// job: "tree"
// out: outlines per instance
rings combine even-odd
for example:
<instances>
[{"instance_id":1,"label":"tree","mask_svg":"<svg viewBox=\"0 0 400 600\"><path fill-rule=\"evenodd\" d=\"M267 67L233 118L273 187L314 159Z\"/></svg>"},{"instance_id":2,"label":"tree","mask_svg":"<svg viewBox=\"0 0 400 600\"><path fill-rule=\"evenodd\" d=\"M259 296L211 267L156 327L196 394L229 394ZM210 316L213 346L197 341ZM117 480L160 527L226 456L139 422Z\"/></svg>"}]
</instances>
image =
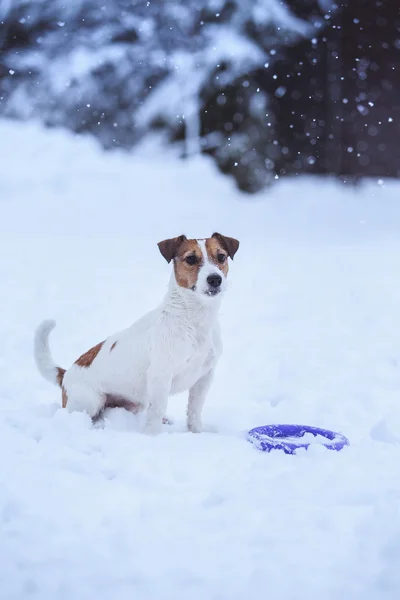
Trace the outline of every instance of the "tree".
<instances>
[{"instance_id":1,"label":"tree","mask_svg":"<svg viewBox=\"0 0 400 600\"><path fill-rule=\"evenodd\" d=\"M164 128L170 140L185 140L185 154L201 151L212 152L222 170L231 170L245 190L260 189L271 175L271 168L265 168L264 139L274 135L269 123L275 123L275 117L268 109L268 95L257 89L250 75L260 68L271 69L282 48L310 35L313 28L308 22L298 17L279 0L184 0L157 1L153 0L82 0L68 3L60 0L0 0L0 18L2 22L1 56L4 67L0 83L0 111L5 115L21 118L35 117L52 126L64 126L76 132L88 132L96 136L105 148L132 147L152 128ZM225 112L231 102L238 105L231 119Z\"/></svg>"}]
</instances>

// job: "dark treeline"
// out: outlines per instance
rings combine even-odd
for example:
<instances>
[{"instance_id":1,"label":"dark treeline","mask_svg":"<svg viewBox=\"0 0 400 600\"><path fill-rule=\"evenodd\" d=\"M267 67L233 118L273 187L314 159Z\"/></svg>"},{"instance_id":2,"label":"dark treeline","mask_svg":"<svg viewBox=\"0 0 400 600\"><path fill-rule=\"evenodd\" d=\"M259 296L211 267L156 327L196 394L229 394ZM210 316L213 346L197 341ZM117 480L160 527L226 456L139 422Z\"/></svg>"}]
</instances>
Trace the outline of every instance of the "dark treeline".
<instances>
[{"instance_id":1,"label":"dark treeline","mask_svg":"<svg viewBox=\"0 0 400 600\"><path fill-rule=\"evenodd\" d=\"M133 147L150 131L159 130L169 142L182 145L182 156L202 151L211 155L223 172L232 175L241 189L251 192L264 188L279 175L308 173L331 174L354 180L364 176L400 177L397 144L400 132L400 3L383 0L365 0L337 3L330 0L287 0L286 5L278 0L166 0L73 0L0 0L0 115L22 119L35 118L49 126L63 126L75 132L93 134L106 149Z\"/></svg>"}]
</instances>

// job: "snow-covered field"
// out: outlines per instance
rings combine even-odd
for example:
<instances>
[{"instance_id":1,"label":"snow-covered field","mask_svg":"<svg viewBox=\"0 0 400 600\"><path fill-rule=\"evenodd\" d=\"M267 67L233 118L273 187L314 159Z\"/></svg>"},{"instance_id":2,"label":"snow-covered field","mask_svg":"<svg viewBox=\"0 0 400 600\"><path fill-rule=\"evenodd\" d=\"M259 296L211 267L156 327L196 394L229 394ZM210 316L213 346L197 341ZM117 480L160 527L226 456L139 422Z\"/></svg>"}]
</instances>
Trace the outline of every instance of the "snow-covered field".
<instances>
[{"instance_id":1,"label":"snow-covered field","mask_svg":"<svg viewBox=\"0 0 400 600\"><path fill-rule=\"evenodd\" d=\"M204 158L183 162L148 147L129 155L101 153L94 142L32 125L1 121L0 126L0 268L1 302L0 339L0 600L163 600L246 600L258 596L292 600L399 600L400 588L400 183L371 183L356 189L314 179L286 180L258 197L245 197ZM185 398L172 399L169 412L176 422L155 439L137 433L136 418L119 409L110 414L103 429L93 429L87 417L60 410L60 392L41 379L32 361L32 331L42 318L56 318L58 325L50 341L55 359L65 368L93 344L130 323L161 301L171 270L158 252L157 241L177 235L206 236L215 230L239 238L242 245L230 269L230 287L222 306L224 353L205 408L205 419L217 432L192 435L184 431ZM337 430L348 436L352 445L338 454L321 448L295 456L257 451L243 437L252 426L279 422L304 423Z\"/></svg>"}]
</instances>

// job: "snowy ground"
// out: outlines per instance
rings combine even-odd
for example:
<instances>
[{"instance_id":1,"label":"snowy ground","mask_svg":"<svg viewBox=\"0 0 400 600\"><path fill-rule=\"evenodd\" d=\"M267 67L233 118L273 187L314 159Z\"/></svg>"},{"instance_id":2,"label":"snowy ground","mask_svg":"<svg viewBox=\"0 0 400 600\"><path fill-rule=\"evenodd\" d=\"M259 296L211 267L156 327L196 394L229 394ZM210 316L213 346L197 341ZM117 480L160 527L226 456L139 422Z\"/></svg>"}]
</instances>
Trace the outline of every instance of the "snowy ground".
<instances>
[{"instance_id":1,"label":"snowy ground","mask_svg":"<svg viewBox=\"0 0 400 600\"><path fill-rule=\"evenodd\" d=\"M400 184L374 182L354 190L314 179L286 180L256 199L243 196L203 158L186 162L140 150L135 156L102 153L92 141L75 139L67 134L0 121L0 253L1 309L0 332L0 600L92 600L244 600L259 595L287 600L394 600L400 598ZM41 379L32 360L32 331L42 318L57 318L58 326L51 338L54 357L64 368L103 337L125 326L162 300L170 272L155 243L181 233L202 237L215 230L240 238L241 246L230 272L230 286L221 315L225 350L205 410L205 418L218 432L195 435L184 432L185 398L172 399L169 412L177 421L156 439L138 434L134 417L116 409L102 429L92 429L88 418L60 410L60 392ZM283 422L306 423L341 431L351 439L351 446L338 454L320 448L294 457L257 452L242 436L252 426Z\"/></svg>"}]
</instances>

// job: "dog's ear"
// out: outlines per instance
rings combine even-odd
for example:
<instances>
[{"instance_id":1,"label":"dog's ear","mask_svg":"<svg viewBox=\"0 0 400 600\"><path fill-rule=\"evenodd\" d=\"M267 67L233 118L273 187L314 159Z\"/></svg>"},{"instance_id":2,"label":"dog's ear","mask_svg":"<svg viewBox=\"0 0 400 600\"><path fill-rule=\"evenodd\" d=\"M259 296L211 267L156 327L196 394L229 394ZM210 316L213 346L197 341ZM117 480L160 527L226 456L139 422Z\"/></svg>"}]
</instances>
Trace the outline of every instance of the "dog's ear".
<instances>
[{"instance_id":1,"label":"dog's ear","mask_svg":"<svg viewBox=\"0 0 400 600\"><path fill-rule=\"evenodd\" d=\"M211 236L217 239L223 248L227 251L230 258L232 259L236 253L239 247L239 241L234 238L228 237L216 232Z\"/></svg>"},{"instance_id":2,"label":"dog's ear","mask_svg":"<svg viewBox=\"0 0 400 600\"><path fill-rule=\"evenodd\" d=\"M176 257L179 248L182 243L187 239L185 235L181 235L181 236L170 239L165 240L158 243L158 247L162 255L169 264L172 259Z\"/></svg>"}]
</instances>

